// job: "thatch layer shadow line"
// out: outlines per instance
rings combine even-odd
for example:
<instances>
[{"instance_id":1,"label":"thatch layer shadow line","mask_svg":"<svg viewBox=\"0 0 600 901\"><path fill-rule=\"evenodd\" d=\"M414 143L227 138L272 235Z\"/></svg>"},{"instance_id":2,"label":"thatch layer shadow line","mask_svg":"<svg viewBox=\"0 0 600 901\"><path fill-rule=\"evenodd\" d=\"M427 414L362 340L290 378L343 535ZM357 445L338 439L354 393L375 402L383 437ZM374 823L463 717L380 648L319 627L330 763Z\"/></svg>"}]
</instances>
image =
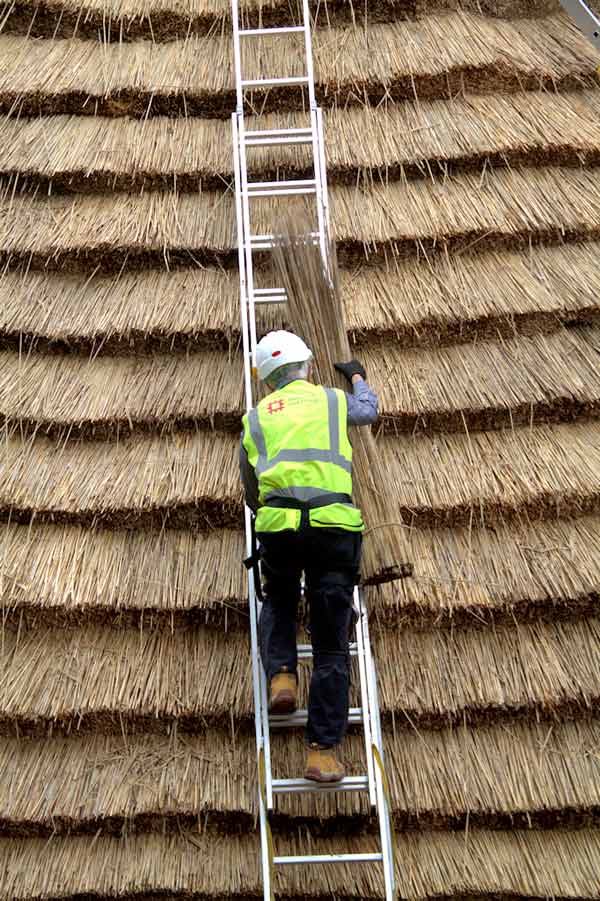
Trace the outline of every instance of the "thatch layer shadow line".
<instances>
[{"instance_id":1,"label":"thatch layer shadow line","mask_svg":"<svg viewBox=\"0 0 600 901\"><path fill-rule=\"evenodd\" d=\"M600 165L600 148L590 149L588 145L578 147L571 144L533 145L487 153L467 153L462 156L422 158L413 162L389 163L383 166L347 165L343 167L328 166L328 184L350 186L365 182L388 183L398 181L413 181L441 177L445 178L495 169L512 168L524 169L551 166L578 169L584 167L593 168ZM166 172L138 170L134 173L103 170L58 170L49 175L40 170L23 168L0 170L0 190L20 184L24 191L44 195L94 194L116 192L176 192L180 194L223 190L224 186L231 187L233 176L231 171L216 172L209 170ZM271 181L282 179L309 179L312 174L312 167L283 166L247 169L250 180Z\"/></svg>"},{"instance_id":2,"label":"thatch layer shadow line","mask_svg":"<svg viewBox=\"0 0 600 901\"><path fill-rule=\"evenodd\" d=\"M423 100L450 100L462 95L511 94L529 91L576 92L600 85L600 74L594 71L577 73L554 77L542 73L534 74L512 70L509 66L487 65L458 67L442 74L415 75L395 78L385 85L369 82L359 83L355 80L335 86L316 84L315 91L319 105L324 108L376 105L386 102L413 101L416 95ZM153 116L214 118L227 119L235 109L235 92L231 90L218 93L184 91L169 93L122 89L95 95L80 90L46 95L38 91L14 93L6 91L0 94L0 115L31 117L66 115L146 118ZM260 109L264 113L302 111L306 109L307 97L300 88L272 88L267 91L253 91L248 101L251 108Z\"/></svg>"},{"instance_id":3,"label":"thatch layer shadow line","mask_svg":"<svg viewBox=\"0 0 600 901\"><path fill-rule=\"evenodd\" d=\"M36 716L7 716L6 712L0 710L0 736L8 738L41 739L54 736L87 735L145 735L170 736L174 730L183 735L201 734L208 729L228 730L232 723L231 711L227 710L215 715L185 713L175 716L158 711L143 713L139 711L109 710L84 712L77 710L50 717ZM476 708L469 706L449 711L423 713L420 709L381 710L383 730L416 729L434 731L467 725L473 727L525 723L544 723L558 725L600 715L600 694L593 696L572 697L551 705L537 703L530 705L492 705ZM248 710L247 715L235 716L236 731L242 734L251 734L254 728L253 714ZM349 734L358 734L357 727L351 726Z\"/></svg>"},{"instance_id":4,"label":"thatch layer shadow line","mask_svg":"<svg viewBox=\"0 0 600 901\"><path fill-rule=\"evenodd\" d=\"M237 528L242 520L243 508L241 504L229 499L199 498L196 502L182 503L168 507L159 507L151 506L145 509L123 508L118 510L86 509L77 510L19 508L0 502L0 523L12 523L26 525L33 523L44 523L60 525L78 525L91 529L122 529L147 531L165 528L191 530L195 532L203 532L223 528Z\"/></svg>"},{"instance_id":5,"label":"thatch layer shadow line","mask_svg":"<svg viewBox=\"0 0 600 901\"><path fill-rule=\"evenodd\" d=\"M87 604L80 606L62 607L23 602L0 603L0 618L7 629L70 629L84 626L92 628L162 629L195 628L201 626L220 631L248 633L249 621L246 597L217 601L214 606L200 605L196 608L167 610L155 607L130 608ZM573 623L587 618L597 612L600 601L600 592L592 592L574 597L523 598L492 608L474 603L471 607L444 610L425 608L414 602L395 608L373 603L368 610L373 628L408 628L419 631L453 628L482 629L532 623Z\"/></svg>"},{"instance_id":6,"label":"thatch layer shadow line","mask_svg":"<svg viewBox=\"0 0 600 901\"><path fill-rule=\"evenodd\" d=\"M107 509L36 509L12 505L0 498L0 522L27 525L33 522L63 525L75 524L89 528L124 528L134 530L169 529L189 529L202 532L218 528L236 528L242 520L243 509L241 503L226 499L200 498L196 501L163 507ZM459 527L474 525L481 527L492 526L500 520L508 525L525 516L538 521L556 518L580 517L600 511L600 490L585 495L578 492L566 493L541 493L516 505L495 499L481 500L474 498L470 503L459 503L446 507L430 507L397 505L395 512L408 527L421 529Z\"/></svg>"},{"instance_id":7,"label":"thatch layer shadow line","mask_svg":"<svg viewBox=\"0 0 600 901\"><path fill-rule=\"evenodd\" d=\"M184 38L188 35L206 35L231 27L229 10L184 13L179 10L158 7L146 16L114 10L114 15L107 17L106 12L89 4L83 16L81 8L59 0L44 0L35 6L25 0L12 3L4 2L0 7L0 15L3 19L3 33L41 38L69 38L74 36L96 40L100 34L106 42L119 41L153 40L159 42ZM556 4L550 0L534 0L525 7L511 0L500 3L490 0L483 3L466 0L441 0L436 4L425 4L420 0L405 0L395 3L390 0L378 0L367 8L350 6L337 0L330 0L322 5L311 1L310 8L316 19L313 27L320 28L353 24L364 25L397 21L428 14L438 8L440 12L465 9L477 14L510 18L539 16L556 11ZM289 10L286 4L276 3L271 6L257 7L251 4L241 6L245 27L272 27L289 23Z\"/></svg>"},{"instance_id":8,"label":"thatch layer shadow line","mask_svg":"<svg viewBox=\"0 0 600 901\"><path fill-rule=\"evenodd\" d=\"M426 413L400 412L382 413L373 429L377 434L394 435L418 434L433 435L439 432L456 433L500 430L505 428L592 421L600 417L600 397L581 400L568 396L559 396L548 401L517 404L513 407L490 407L478 409L432 410ZM163 419L112 418L77 421L35 420L23 417L7 416L0 412L0 428L6 428L10 434L32 437L42 435L56 441L77 440L111 442L139 435L172 435L216 430L238 435L241 427L242 410L225 414L217 412L204 416L174 416Z\"/></svg>"},{"instance_id":9,"label":"thatch layer shadow line","mask_svg":"<svg viewBox=\"0 0 600 901\"><path fill-rule=\"evenodd\" d=\"M447 255L477 254L490 251L511 252L539 246L549 248L571 243L594 242L600 240L600 225L586 223L572 228L545 228L537 230L513 230L508 234L500 230L484 232L471 231L460 234L403 238L391 237L385 241L361 241L351 238L341 238L336 242L340 265L346 269L362 265L376 266L394 260L433 259ZM190 265L213 267L234 270L237 266L237 250L202 246L196 247L166 247L146 248L111 245L100 245L95 247L72 249L68 248L49 247L47 251L4 250L0 247L0 267L9 272L25 266L31 271L111 275L124 272L134 272L150 268L160 271L187 269ZM257 269L264 268L269 258L259 252L256 256Z\"/></svg>"},{"instance_id":10,"label":"thatch layer shadow line","mask_svg":"<svg viewBox=\"0 0 600 901\"><path fill-rule=\"evenodd\" d=\"M580 309L515 313L506 312L469 319L423 318L418 324L372 325L368 327L351 327L349 333L350 342L360 349L374 340L390 342L407 349L443 347L480 341L509 339L553 334L565 327L600 326L600 299L597 306L592 305L591 299L580 294ZM65 355L72 354L95 358L101 356L124 357L153 355L159 353L183 354L207 350L237 351L242 335L233 323L231 329L212 330L167 331L150 328L146 330L136 329L89 334L75 333L58 336L44 332L0 330L0 351ZM286 324L283 319L276 324L282 327Z\"/></svg>"},{"instance_id":11,"label":"thatch layer shadow line","mask_svg":"<svg viewBox=\"0 0 600 901\"><path fill-rule=\"evenodd\" d=\"M463 832L467 829L519 830L587 829L600 827L600 805L586 807L533 809L510 812L470 812L462 816L449 816L440 811L422 812L416 814L394 811L393 816L394 829L401 832L419 832L440 831ZM53 817L48 822L0 819L0 838L24 839L95 835L119 837L123 835L147 834L176 835L183 829L195 829L199 816L193 812L180 810L171 814L160 812L149 812L130 817L113 816L84 819ZM340 814L326 818L290 815L274 812L269 819L274 833L281 835L292 835L299 829L308 828L313 836L322 838L333 837L340 834L357 836L378 833L378 823L367 814L354 815ZM226 835L248 834L254 831L255 815L246 811L224 811L216 809L203 811L204 832Z\"/></svg>"}]
</instances>

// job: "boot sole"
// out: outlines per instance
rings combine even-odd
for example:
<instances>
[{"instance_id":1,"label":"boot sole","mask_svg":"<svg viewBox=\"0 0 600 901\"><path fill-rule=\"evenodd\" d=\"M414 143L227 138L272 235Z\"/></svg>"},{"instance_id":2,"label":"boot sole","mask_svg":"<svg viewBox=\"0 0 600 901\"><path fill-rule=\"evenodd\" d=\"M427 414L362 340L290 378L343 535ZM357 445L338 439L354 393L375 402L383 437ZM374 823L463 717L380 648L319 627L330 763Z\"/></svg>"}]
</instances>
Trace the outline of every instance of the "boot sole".
<instances>
[{"instance_id":1,"label":"boot sole","mask_svg":"<svg viewBox=\"0 0 600 901\"><path fill-rule=\"evenodd\" d=\"M288 715L294 713L297 708L296 696L291 691L281 691L273 698L269 707L269 713L272 715Z\"/></svg>"},{"instance_id":2,"label":"boot sole","mask_svg":"<svg viewBox=\"0 0 600 901\"><path fill-rule=\"evenodd\" d=\"M305 777L306 779L320 783L332 783L342 781L345 775L343 771L341 773L323 774L320 770L313 768L308 768L305 773Z\"/></svg>"}]
</instances>

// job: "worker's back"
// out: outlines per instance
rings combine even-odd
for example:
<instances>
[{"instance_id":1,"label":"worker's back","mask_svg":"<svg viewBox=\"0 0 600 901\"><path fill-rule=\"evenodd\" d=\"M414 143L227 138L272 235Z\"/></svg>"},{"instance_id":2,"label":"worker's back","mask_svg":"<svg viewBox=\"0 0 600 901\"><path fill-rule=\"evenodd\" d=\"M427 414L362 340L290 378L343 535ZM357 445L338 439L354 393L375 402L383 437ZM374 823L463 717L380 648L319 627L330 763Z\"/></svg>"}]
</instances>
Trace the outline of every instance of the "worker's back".
<instances>
[{"instance_id":1,"label":"worker's back","mask_svg":"<svg viewBox=\"0 0 600 901\"><path fill-rule=\"evenodd\" d=\"M283 528L298 528L300 518L291 514L309 508L311 524L336 525L354 530L363 528L360 513L352 505L352 449L347 432L347 402L345 393L341 390L314 385L304 379L296 379L263 399L244 419L243 443L258 479L260 508L256 530L277 531ZM275 509L289 509L290 515L275 514Z\"/></svg>"}]
</instances>

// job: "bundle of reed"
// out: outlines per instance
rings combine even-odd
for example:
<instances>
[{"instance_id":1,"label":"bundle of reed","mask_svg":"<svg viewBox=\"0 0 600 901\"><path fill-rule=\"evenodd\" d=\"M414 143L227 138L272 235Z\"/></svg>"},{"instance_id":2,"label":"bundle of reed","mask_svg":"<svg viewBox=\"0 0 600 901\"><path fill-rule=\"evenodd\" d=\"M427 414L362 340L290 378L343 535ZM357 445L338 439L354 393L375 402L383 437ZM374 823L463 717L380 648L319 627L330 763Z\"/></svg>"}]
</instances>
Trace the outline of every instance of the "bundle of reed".
<instances>
[{"instance_id":1,"label":"bundle of reed","mask_svg":"<svg viewBox=\"0 0 600 901\"><path fill-rule=\"evenodd\" d=\"M286 220L274 250L274 261L279 284L286 289L288 300L288 320L292 328L306 340L314 354L314 374L316 382L347 388L347 383L334 368L334 362L351 360L352 356L349 343L336 262L335 244L329 242L329 273L325 270L320 246L305 238L313 229L308 217ZM400 519L392 523L384 492L387 477L372 431L362 427L352 433L355 494L367 525L363 552L362 579L364 584L392 581L412 575L412 565L407 562L407 534Z\"/></svg>"}]
</instances>

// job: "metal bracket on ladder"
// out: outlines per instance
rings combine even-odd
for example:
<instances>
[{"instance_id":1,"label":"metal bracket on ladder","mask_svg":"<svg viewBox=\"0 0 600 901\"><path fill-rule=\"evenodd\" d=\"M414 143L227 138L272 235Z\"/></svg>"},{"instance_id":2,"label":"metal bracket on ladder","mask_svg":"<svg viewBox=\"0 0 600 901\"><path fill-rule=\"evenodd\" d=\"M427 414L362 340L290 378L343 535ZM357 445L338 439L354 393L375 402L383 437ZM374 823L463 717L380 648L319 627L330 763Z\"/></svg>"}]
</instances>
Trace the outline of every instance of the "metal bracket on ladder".
<instances>
[{"instance_id":1,"label":"metal bracket on ladder","mask_svg":"<svg viewBox=\"0 0 600 901\"><path fill-rule=\"evenodd\" d=\"M237 106L232 118L242 335L246 410L253 406L252 370L255 366L256 339L255 304L286 302L284 288L255 288L253 264L255 251L267 251L274 246L275 236L271 234L253 234L251 204L265 197L301 195L315 196L318 230L307 236L320 244L325 269L329 272L329 221L322 114L316 103L314 86L310 20L308 0L302 0L302 24L270 28L240 28L238 0L232 0L232 10ZM256 745L259 767L259 816L264 897L268 901L273 898L273 868L280 865L345 862L383 864L386 901L395 897L393 839L386 777L383 768L383 750L375 670L363 597L357 587L354 597L356 619L354 640L350 644L350 654L357 659L360 681L360 707L350 709L349 722L363 729L367 772L363 775L346 777L339 783L321 785L302 778L273 779L271 764L270 730L300 727L306 723L307 710L299 710L289 717L269 716L266 677L259 658L258 625L260 608L255 589L253 571L248 571ZM273 809L275 795L311 792L333 793L338 791L368 793L370 809L378 817L381 851L367 853L279 856L275 854L268 816ZM304 85L308 91L310 106L310 127L246 130L244 111L245 91L283 85ZM287 34L303 34L306 62L305 75L300 76L246 79L242 77L241 41ZM313 149L313 178L264 182L248 181L247 148L273 146L305 143ZM252 553L251 513L246 507L245 522L248 556ZM299 661L312 658L312 647L300 644L298 648Z\"/></svg>"}]
</instances>

